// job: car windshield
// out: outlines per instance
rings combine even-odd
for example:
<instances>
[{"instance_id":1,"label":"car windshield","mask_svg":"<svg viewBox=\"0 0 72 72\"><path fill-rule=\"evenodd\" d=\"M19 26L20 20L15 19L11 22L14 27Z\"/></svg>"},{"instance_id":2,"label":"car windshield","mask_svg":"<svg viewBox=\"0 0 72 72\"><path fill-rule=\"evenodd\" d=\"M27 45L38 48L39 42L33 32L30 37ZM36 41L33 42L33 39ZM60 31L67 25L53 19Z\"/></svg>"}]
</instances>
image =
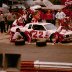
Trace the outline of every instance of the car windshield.
<instances>
[{"instance_id":1,"label":"car windshield","mask_svg":"<svg viewBox=\"0 0 72 72\"><path fill-rule=\"evenodd\" d=\"M45 30L43 26L41 25L33 25L33 30Z\"/></svg>"},{"instance_id":2,"label":"car windshield","mask_svg":"<svg viewBox=\"0 0 72 72\"><path fill-rule=\"evenodd\" d=\"M57 29L56 26L55 26L52 24L48 24L44 25L47 30L56 30Z\"/></svg>"}]
</instances>

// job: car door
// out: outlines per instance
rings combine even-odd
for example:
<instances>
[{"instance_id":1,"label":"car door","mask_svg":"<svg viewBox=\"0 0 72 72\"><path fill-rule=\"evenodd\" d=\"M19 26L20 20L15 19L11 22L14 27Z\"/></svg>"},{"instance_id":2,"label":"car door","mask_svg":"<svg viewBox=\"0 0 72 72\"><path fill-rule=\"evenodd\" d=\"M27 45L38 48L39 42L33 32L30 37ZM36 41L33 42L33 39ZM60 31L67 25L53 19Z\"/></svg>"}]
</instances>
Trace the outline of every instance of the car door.
<instances>
[{"instance_id":1,"label":"car door","mask_svg":"<svg viewBox=\"0 0 72 72\"><path fill-rule=\"evenodd\" d=\"M31 33L32 37L32 39L45 38L46 36L46 31L44 27L42 26L44 25L40 25L34 24L32 27L33 29Z\"/></svg>"}]
</instances>

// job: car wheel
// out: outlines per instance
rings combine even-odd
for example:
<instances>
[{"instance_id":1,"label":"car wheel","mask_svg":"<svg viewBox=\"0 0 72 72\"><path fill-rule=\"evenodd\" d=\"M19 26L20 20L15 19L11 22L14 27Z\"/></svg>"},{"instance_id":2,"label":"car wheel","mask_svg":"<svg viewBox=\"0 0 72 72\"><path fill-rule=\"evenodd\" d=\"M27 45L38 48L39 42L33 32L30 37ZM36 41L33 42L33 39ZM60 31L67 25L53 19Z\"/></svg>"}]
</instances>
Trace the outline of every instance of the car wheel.
<instances>
[{"instance_id":1,"label":"car wheel","mask_svg":"<svg viewBox=\"0 0 72 72\"><path fill-rule=\"evenodd\" d=\"M55 40L57 44L58 42L58 40L56 40L56 37L54 32L53 34L51 34L50 38L50 42L55 42Z\"/></svg>"},{"instance_id":2,"label":"car wheel","mask_svg":"<svg viewBox=\"0 0 72 72\"><path fill-rule=\"evenodd\" d=\"M50 38L50 42L53 42L54 34L55 33L51 34Z\"/></svg>"}]
</instances>

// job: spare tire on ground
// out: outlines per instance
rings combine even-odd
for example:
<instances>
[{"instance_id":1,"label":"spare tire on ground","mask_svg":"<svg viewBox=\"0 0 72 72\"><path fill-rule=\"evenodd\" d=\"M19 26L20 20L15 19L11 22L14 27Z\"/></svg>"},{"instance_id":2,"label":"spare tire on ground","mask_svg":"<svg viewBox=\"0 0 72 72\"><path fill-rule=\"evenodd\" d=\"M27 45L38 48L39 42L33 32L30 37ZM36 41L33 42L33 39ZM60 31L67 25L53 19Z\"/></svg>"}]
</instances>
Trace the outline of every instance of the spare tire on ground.
<instances>
[{"instance_id":1,"label":"spare tire on ground","mask_svg":"<svg viewBox=\"0 0 72 72\"><path fill-rule=\"evenodd\" d=\"M47 42L45 38L44 39L42 38L38 39L36 42L36 46L40 46L40 47L48 45L47 44Z\"/></svg>"}]
</instances>

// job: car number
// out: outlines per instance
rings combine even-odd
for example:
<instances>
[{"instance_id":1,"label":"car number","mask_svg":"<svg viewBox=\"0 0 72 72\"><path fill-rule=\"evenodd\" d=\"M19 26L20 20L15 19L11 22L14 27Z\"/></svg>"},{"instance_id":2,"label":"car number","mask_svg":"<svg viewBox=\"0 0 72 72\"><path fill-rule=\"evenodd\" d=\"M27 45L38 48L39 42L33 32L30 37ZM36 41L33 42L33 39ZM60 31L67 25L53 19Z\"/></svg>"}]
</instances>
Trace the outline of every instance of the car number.
<instances>
[{"instance_id":1,"label":"car number","mask_svg":"<svg viewBox=\"0 0 72 72\"><path fill-rule=\"evenodd\" d=\"M34 30L31 32L32 38L47 38L48 35L47 35L45 31L40 31Z\"/></svg>"}]
</instances>

